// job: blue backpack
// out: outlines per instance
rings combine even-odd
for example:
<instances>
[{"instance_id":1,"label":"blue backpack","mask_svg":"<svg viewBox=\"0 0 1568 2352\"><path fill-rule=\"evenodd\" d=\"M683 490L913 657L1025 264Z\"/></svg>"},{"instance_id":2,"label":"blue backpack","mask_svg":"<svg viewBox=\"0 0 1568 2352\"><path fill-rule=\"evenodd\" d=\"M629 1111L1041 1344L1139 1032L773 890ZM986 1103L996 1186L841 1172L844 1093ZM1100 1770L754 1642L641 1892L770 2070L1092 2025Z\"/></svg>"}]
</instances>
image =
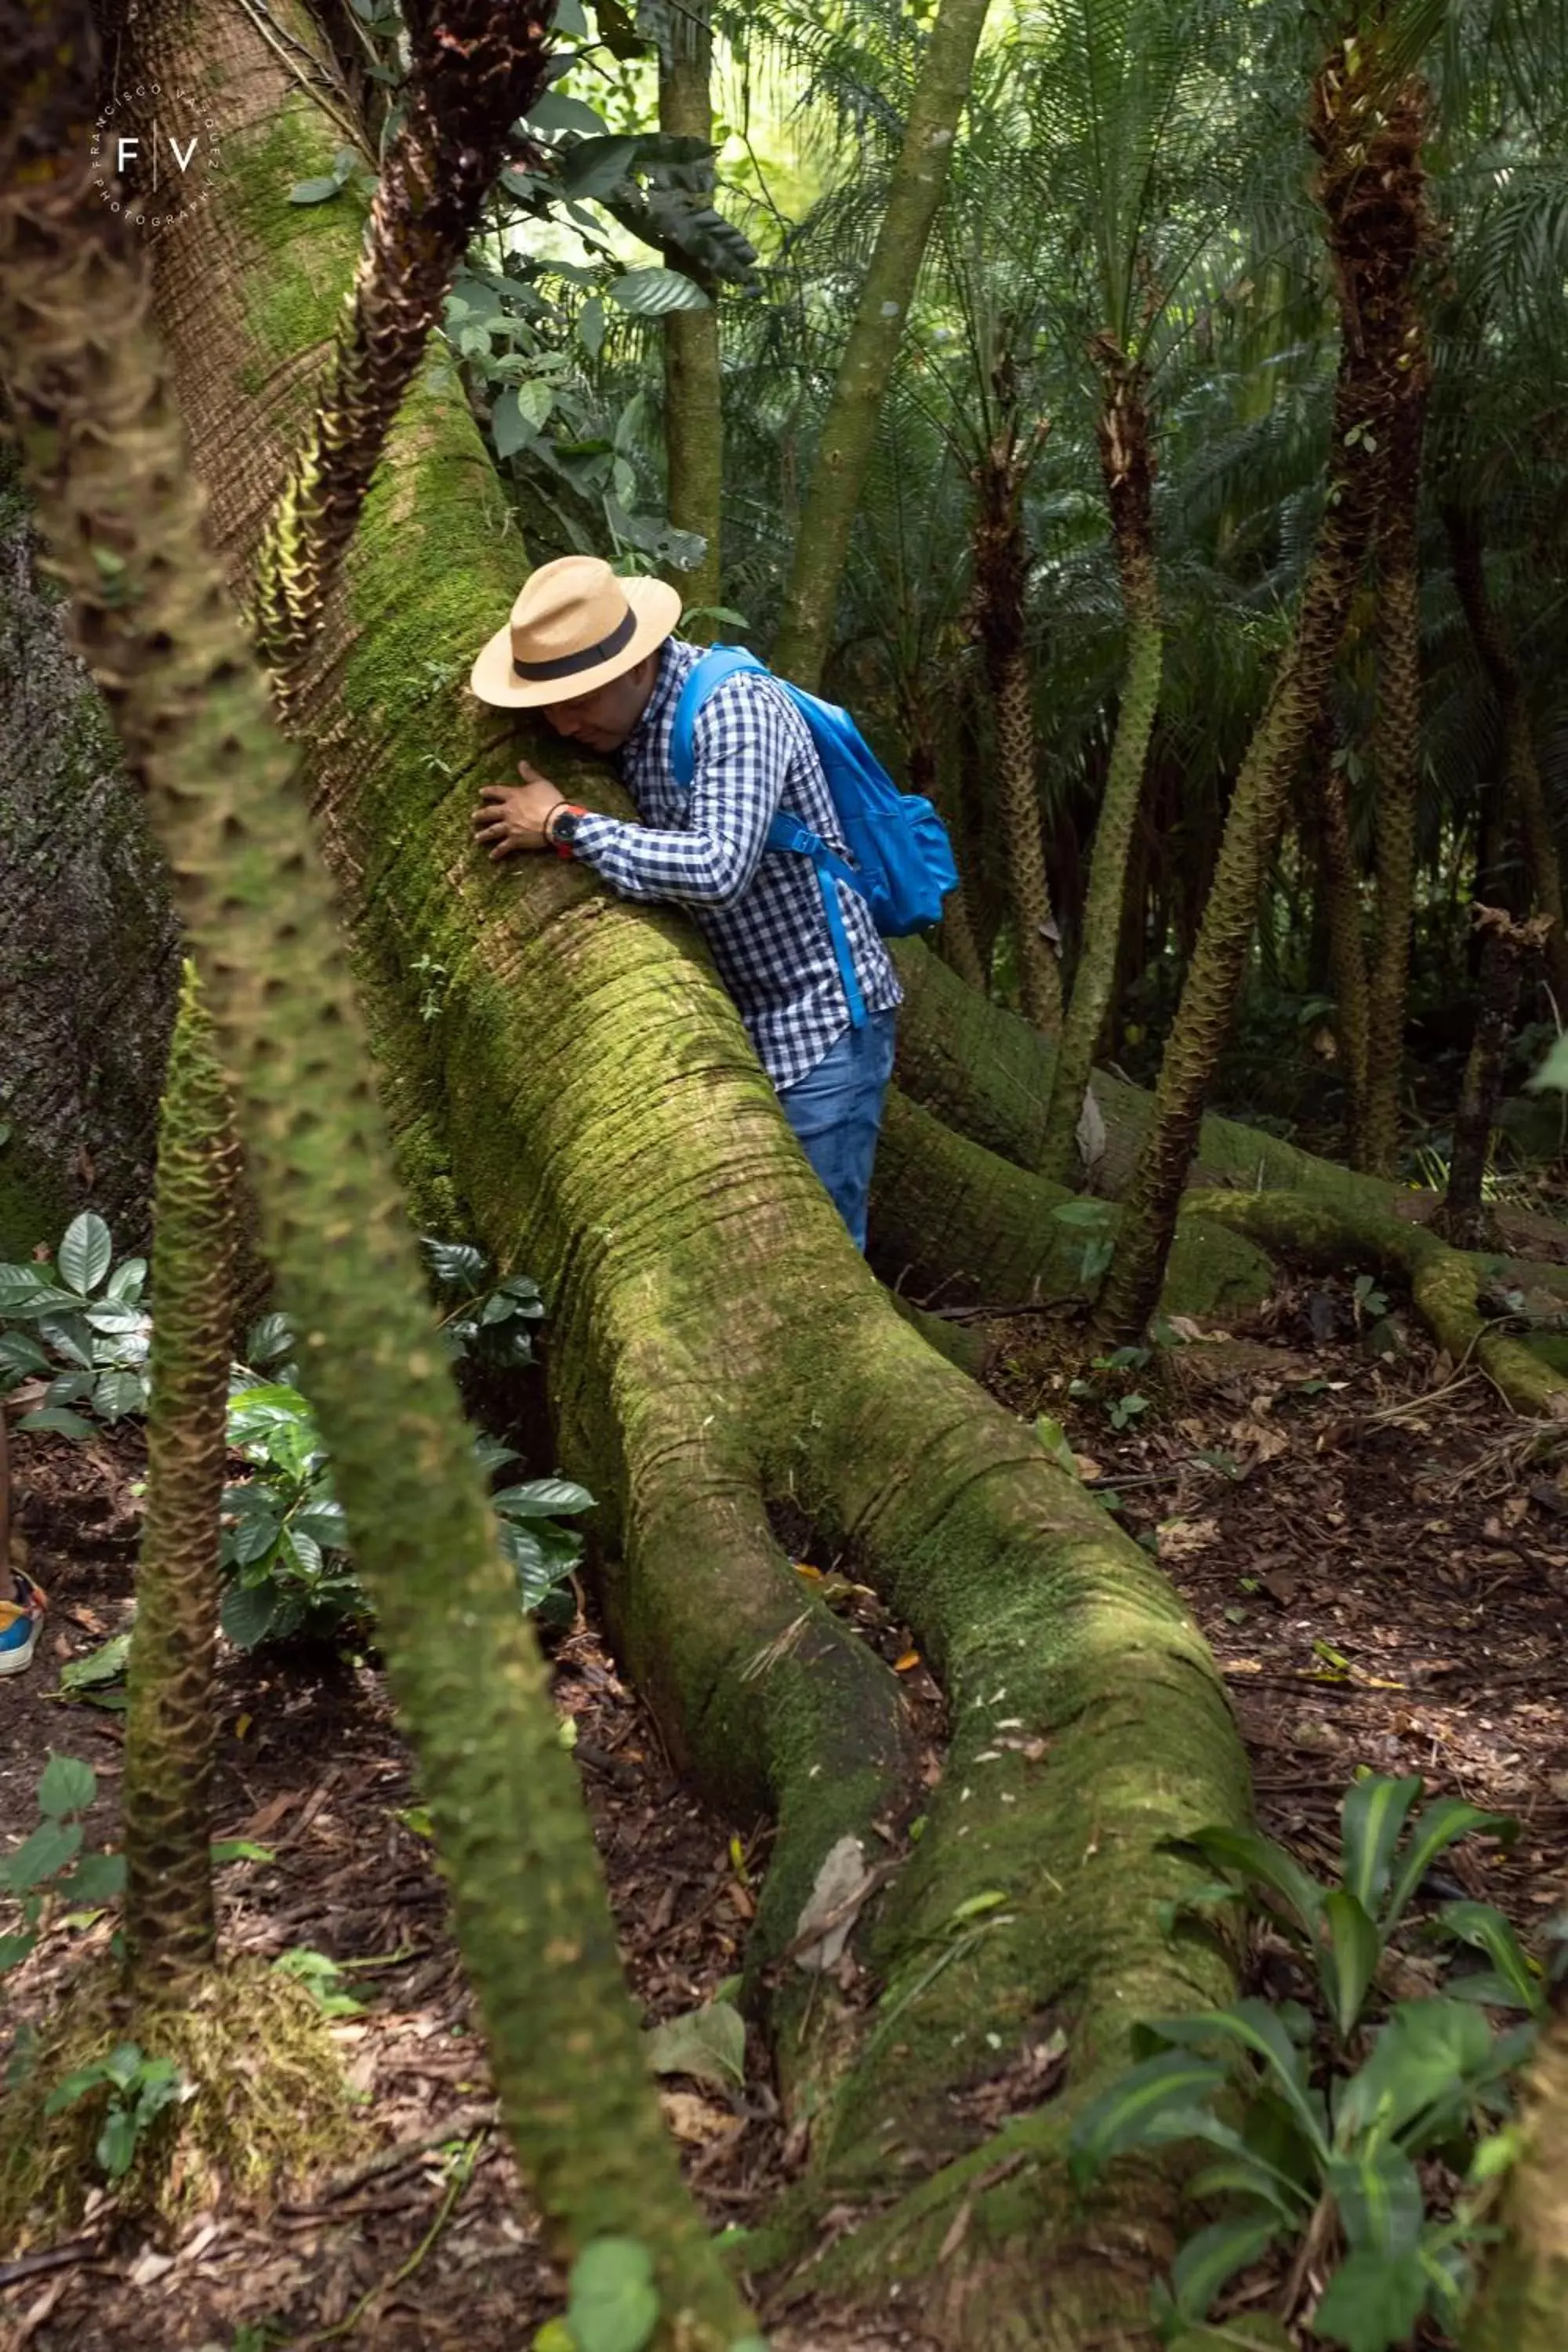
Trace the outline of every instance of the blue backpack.
<instances>
[{"instance_id":1,"label":"blue backpack","mask_svg":"<svg viewBox=\"0 0 1568 2352\"><path fill-rule=\"evenodd\" d=\"M774 814L767 838L768 851L786 850L808 856L816 870L826 916L854 1027L867 1020L835 884L840 881L861 894L881 936L900 937L925 929L940 920L943 898L959 879L944 824L928 798L899 791L865 740L850 714L782 679L775 680L803 716L823 766L838 824L854 863L847 863L800 819L781 809ZM674 718L670 749L672 774L678 786L689 791L695 772L694 727L702 705L721 681L741 669L769 675L763 663L743 648L714 646L697 662L683 683Z\"/></svg>"}]
</instances>

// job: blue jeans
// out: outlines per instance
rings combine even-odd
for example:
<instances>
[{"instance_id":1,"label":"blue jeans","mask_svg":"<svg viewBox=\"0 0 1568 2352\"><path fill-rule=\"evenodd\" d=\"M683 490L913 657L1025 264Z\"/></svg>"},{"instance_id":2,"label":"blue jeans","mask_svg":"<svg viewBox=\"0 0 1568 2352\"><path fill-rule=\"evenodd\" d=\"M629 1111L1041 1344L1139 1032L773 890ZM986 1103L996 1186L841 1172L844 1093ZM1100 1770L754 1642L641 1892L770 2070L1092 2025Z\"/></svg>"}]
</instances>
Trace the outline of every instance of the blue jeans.
<instances>
[{"instance_id":1,"label":"blue jeans","mask_svg":"<svg viewBox=\"0 0 1568 2352\"><path fill-rule=\"evenodd\" d=\"M779 1099L791 1126L859 1249L865 1249L868 1198L885 1093L893 1066L897 1013L889 1010L868 1014L864 1026L847 1030L820 1062L795 1085L780 1091Z\"/></svg>"}]
</instances>

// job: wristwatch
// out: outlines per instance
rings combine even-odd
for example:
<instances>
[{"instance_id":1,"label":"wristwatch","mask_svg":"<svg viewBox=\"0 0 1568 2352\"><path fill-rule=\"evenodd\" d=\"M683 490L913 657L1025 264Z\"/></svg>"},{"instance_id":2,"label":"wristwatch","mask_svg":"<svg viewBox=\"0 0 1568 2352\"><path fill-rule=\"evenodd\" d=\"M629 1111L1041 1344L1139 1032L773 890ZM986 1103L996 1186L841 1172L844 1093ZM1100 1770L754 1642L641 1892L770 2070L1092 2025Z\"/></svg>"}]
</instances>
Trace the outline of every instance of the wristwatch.
<instances>
[{"instance_id":1,"label":"wristwatch","mask_svg":"<svg viewBox=\"0 0 1568 2352\"><path fill-rule=\"evenodd\" d=\"M563 858L570 858L574 854L572 845L575 838L580 822L589 812L580 804L563 803L552 811L545 825L545 840Z\"/></svg>"}]
</instances>

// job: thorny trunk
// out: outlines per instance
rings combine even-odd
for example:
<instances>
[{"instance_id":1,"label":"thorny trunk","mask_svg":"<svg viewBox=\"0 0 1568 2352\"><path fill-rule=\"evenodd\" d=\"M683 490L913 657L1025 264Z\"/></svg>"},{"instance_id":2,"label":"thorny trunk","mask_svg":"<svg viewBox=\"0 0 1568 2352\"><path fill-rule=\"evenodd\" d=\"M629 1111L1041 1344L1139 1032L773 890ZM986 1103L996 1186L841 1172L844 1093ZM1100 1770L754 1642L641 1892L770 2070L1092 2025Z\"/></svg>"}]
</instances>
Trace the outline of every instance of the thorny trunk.
<instances>
[{"instance_id":1,"label":"thorny trunk","mask_svg":"<svg viewBox=\"0 0 1568 2352\"><path fill-rule=\"evenodd\" d=\"M1560 1016L1568 1017L1568 933L1560 863L1519 668L1492 604L1487 584L1479 518L1469 509L1449 505L1444 511L1455 582L1477 652L1497 700L1503 743L1505 792L1515 804L1523 835L1534 904L1552 921L1545 946L1545 959Z\"/></svg>"},{"instance_id":2,"label":"thorny trunk","mask_svg":"<svg viewBox=\"0 0 1568 2352\"><path fill-rule=\"evenodd\" d=\"M1159 1934L1157 1899L1190 1882L1160 1843L1184 1824L1241 1814L1240 1754L1211 1664L1168 1586L1032 1438L899 1319L841 1230L686 926L613 902L584 871L542 861L503 874L475 855L466 824L472 787L507 741L492 715L427 680L433 660L458 667L510 600L519 553L500 531L501 497L462 402L425 383L412 392L349 562L300 719L353 907L403 1159L426 1216L474 1224L500 1264L532 1267L559 1300L551 1357L562 1459L601 1495L602 1589L614 1633L671 1741L731 1819L771 1808L779 1826L747 1971L792 2029L781 2045L791 2099L812 2130L799 2225L835 2201L866 2215L839 2257L858 2285L942 2270L943 2333L952 2345L1069 2347L1094 2317L1140 2324L1160 2213L1111 2203L1095 2225L1121 2252L1110 2289L1061 2186L1062 2124L1120 2055L1139 2011L1210 1998L1226 1981L1218 1955ZM354 254L353 213L283 201L329 142L245 19L202 0L182 66L231 92L239 119L226 141L226 196L168 256L163 305L198 445L216 447L241 386L254 470L212 469L218 523L237 576L258 536L287 404ZM880 1663L802 1588L768 1529L766 1502L788 1496L856 1559L942 1677L956 1737L912 1853L899 1833L917 1794L899 1687ZM888 1997L875 2024L782 1958L826 1860L848 1852L907 1860L858 1922L853 1949ZM1032 2050L1042 2018L1062 2015L1072 2048L1068 2096L1010 2127L1008 2170L949 2095ZM619 805L600 772L563 764L557 750L539 756L580 798ZM1008 1896L984 1934L954 1931L954 1912L991 1890ZM421 957L448 973L435 1019L414 1013Z\"/></svg>"},{"instance_id":3,"label":"thorny trunk","mask_svg":"<svg viewBox=\"0 0 1568 2352\"><path fill-rule=\"evenodd\" d=\"M1522 2145L1502 2192L1499 2219L1503 2226L1502 2241L1491 2252L1461 2337L1463 2352L1561 2352L1568 2296L1568 2023L1560 2014L1547 2030L1528 2079L1519 2126Z\"/></svg>"},{"instance_id":4,"label":"thorny trunk","mask_svg":"<svg viewBox=\"0 0 1568 2352\"><path fill-rule=\"evenodd\" d=\"M1426 237L1421 151L1426 98L1422 84L1407 79L1390 86L1380 37L1338 45L1314 79L1310 130L1321 163L1317 187L1335 265L1341 319L1341 351L1328 451L1328 492L1289 646L1237 779L1211 894L1160 1071L1152 1125L1126 1199L1123 1229L1096 1316L1102 1335L1136 1339L1152 1312L1215 1070L1231 1024L1256 923L1258 900L1298 765L1324 709L1336 653L1380 499L1392 413L1401 401L1409 280Z\"/></svg>"},{"instance_id":5,"label":"thorny trunk","mask_svg":"<svg viewBox=\"0 0 1568 2352\"><path fill-rule=\"evenodd\" d=\"M676 582L689 607L712 607L721 602L721 536L722 497L721 369L717 280L673 247L665 252L666 266L686 271L710 298L707 309L670 312L663 326L664 419L668 520L678 529L700 534L706 543L702 561ZM658 118L661 133L711 141L711 0L688 0L688 5L663 14L658 79ZM700 642L712 637L714 623L700 619L683 625L682 634Z\"/></svg>"},{"instance_id":6,"label":"thorny trunk","mask_svg":"<svg viewBox=\"0 0 1568 2352\"><path fill-rule=\"evenodd\" d=\"M152 1344L146 1513L136 1578L137 1616L130 1665L122 1787L127 1982L133 2011L166 2000L196 1979L216 1954L212 1879L210 1786L215 1727L213 1667L219 1599L219 1518L226 1465L238 1153L228 1100L193 968L187 966L168 1064L158 1146L151 1284L157 1311Z\"/></svg>"},{"instance_id":7,"label":"thorny trunk","mask_svg":"<svg viewBox=\"0 0 1568 2352\"><path fill-rule=\"evenodd\" d=\"M1146 759L1159 705L1163 661L1163 633L1152 516L1152 454L1142 371L1103 335L1095 346L1104 384L1098 440L1127 626L1127 651L1117 723L1094 839L1077 969L1053 1076L1041 1172L1065 1184L1072 1180L1078 1162L1077 1131L1112 990L1122 921L1129 852L1142 796Z\"/></svg>"},{"instance_id":8,"label":"thorny trunk","mask_svg":"<svg viewBox=\"0 0 1568 2352\"><path fill-rule=\"evenodd\" d=\"M997 430L971 473L976 504L972 532L973 616L992 696L995 726L995 778L1022 1004L1025 1016L1052 1037L1060 1032L1062 1012L1061 987L1041 827L1036 758L1032 667L1026 640L1027 553L1022 510L1023 488L1042 432L1019 441L1012 370L1005 361L995 372Z\"/></svg>"},{"instance_id":9,"label":"thorny trunk","mask_svg":"<svg viewBox=\"0 0 1568 2352\"><path fill-rule=\"evenodd\" d=\"M1503 910L1476 903L1471 911L1482 936L1476 1026L1455 1119L1449 1172L1442 1223L1447 1237L1457 1247L1479 1250L1491 1239L1482 1201L1492 1126L1502 1087L1504 1060L1513 1029L1527 963L1539 952L1549 934L1544 916L1519 925Z\"/></svg>"},{"instance_id":10,"label":"thorny trunk","mask_svg":"<svg viewBox=\"0 0 1568 2352\"><path fill-rule=\"evenodd\" d=\"M813 690L818 686L826 658L838 590L881 406L931 231L946 184L960 115L966 99L989 0L939 0L881 223L822 429L795 538L795 556L772 664L783 675Z\"/></svg>"},{"instance_id":11,"label":"thorny trunk","mask_svg":"<svg viewBox=\"0 0 1568 2352\"><path fill-rule=\"evenodd\" d=\"M1345 1127L1351 1155L1358 1163L1364 1113L1369 1024L1367 961L1363 933L1361 897L1350 830L1345 772L1329 758L1329 735L1324 730L1320 748L1323 757L1320 785L1322 859L1331 985L1335 1002L1335 1028L1347 1100Z\"/></svg>"},{"instance_id":12,"label":"thorny trunk","mask_svg":"<svg viewBox=\"0 0 1568 2352\"><path fill-rule=\"evenodd\" d=\"M272 723L266 688L205 538L202 502L148 315L147 249L92 196L93 46L87 15L9 0L0 27L13 72L0 116L0 350L42 526L71 585L81 642L144 790L204 978L285 1305L295 1315L356 1559L376 1605L392 1686L414 1738L440 1846L452 1873L457 1935L484 2015L503 2113L548 2216L568 2246L613 2231L651 2240L675 2332L714 2350L744 2332L744 2314L687 2199L647 2078L590 1832L548 1699L542 1665L499 1547L399 1202L337 914L290 755ZM204 89L234 87L215 58ZM186 60L155 51L150 70Z\"/></svg>"},{"instance_id":13,"label":"thorny trunk","mask_svg":"<svg viewBox=\"0 0 1568 2352\"><path fill-rule=\"evenodd\" d=\"M1359 1137L1360 1163L1371 1172L1391 1176L1396 1161L1415 898L1415 832L1421 757L1419 504L1428 362L1420 320L1413 294L1406 303L1401 398L1392 406L1385 495L1376 554L1376 696L1373 749L1376 785L1377 942L1371 971L1363 1119Z\"/></svg>"}]
</instances>

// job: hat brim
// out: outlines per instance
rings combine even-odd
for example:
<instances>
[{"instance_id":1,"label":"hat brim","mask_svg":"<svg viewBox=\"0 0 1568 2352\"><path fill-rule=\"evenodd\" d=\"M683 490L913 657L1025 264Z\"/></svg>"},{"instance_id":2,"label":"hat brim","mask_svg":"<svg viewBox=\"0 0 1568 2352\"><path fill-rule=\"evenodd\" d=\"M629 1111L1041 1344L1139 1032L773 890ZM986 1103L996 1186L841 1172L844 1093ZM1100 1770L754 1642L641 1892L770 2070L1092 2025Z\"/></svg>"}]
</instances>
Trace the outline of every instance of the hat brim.
<instances>
[{"instance_id":1,"label":"hat brim","mask_svg":"<svg viewBox=\"0 0 1568 2352\"><path fill-rule=\"evenodd\" d=\"M649 577L631 577L621 583L636 623L632 636L617 653L592 669L552 680L524 680L517 677L513 666L510 621L485 645L471 667L469 687L476 698L494 707L516 709L536 708L579 698L629 670L672 635L682 611L681 593L669 583Z\"/></svg>"}]
</instances>

